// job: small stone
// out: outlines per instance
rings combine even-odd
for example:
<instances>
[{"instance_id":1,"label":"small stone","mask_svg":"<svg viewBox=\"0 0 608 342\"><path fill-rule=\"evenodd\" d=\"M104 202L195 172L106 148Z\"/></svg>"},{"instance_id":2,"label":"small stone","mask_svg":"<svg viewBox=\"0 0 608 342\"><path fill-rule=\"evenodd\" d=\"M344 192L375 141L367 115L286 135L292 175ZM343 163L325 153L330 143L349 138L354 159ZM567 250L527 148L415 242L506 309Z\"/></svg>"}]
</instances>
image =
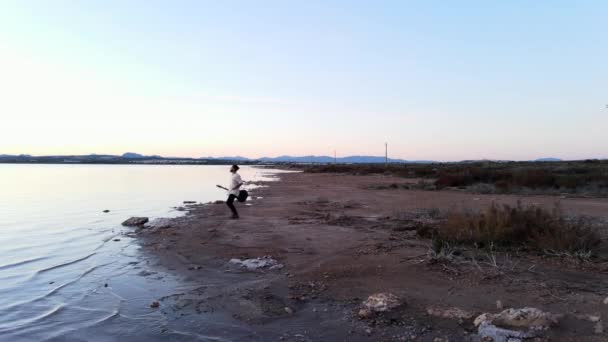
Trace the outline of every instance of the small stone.
<instances>
[{"instance_id":1,"label":"small stone","mask_svg":"<svg viewBox=\"0 0 608 342\"><path fill-rule=\"evenodd\" d=\"M361 318L366 318L370 317L372 313L371 312L369 309L360 309L358 313L358 316Z\"/></svg>"},{"instance_id":2,"label":"small stone","mask_svg":"<svg viewBox=\"0 0 608 342\"><path fill-rule=\"evenodd\" d=\"M151 303L150 306L152 308L158 308L160 305L161 304L157 301L155 301Z\"/></svg>"},{"instance_id":3,"label":"small stone","mask_svg":"<svg viewBox=\"0 0 608 342\"><path fill-rule=\"evenodd\" d=\"M287 314L292 315L293 315L294 312L292 308L288 307L285 307L284 309Z\"/></svg>"},{"instance_id":4,"label":"small stone","mask_svg":"<svg viewBox=\"0 0 608 342\"><path fill-rule=\"evenodd\" d=\"M501 310L503 309L503 305L501 301L502 300L498 300L497 299L496 304L497 309Z\"/></svg>"},{"instance_id":5,"label":"small stone","mask_svg":"<svg viewBox=\"0 0 608 342\"><path fill-rule=\"evenodd\" d=\"M113 239L113 241L118 242L116 241L120 241L120 239L116 238L117 239Z\"/></svg>"},{"instance_id":6,"label":"small stone","mask_svg":"<svg viewBox=\"0 0 608 342\"><path fill-rule=\"evenodd\" d=\"M594 326L594 332L597 334L603 334L603 326L602 321L598 321Z\"/></svg>"},{"instance_id":7,"label":"small stone","mask_svg":"<svg viewBox=\"0 0 608 342\"><path fill-rule=\"evenodd\" d=\"M107 210L103 210L103 213L108 213L111 211L109 210L105 209Z\"/></svg>"},{"instance_id":8,"label":"small stone","mask_svg":"<svg viewBox=\"0 0 608 342\"><path fill-rule=\"evenodd\" d=\"M603 300L603 304L608 305L608 297L607 297Z\"/></svg>"},{"instance_id":9,"label":"small stone","mask_svg":"<svg viewBox=\"0 0 608 342\"><path fill-rule=\"evenodd\" d=\"M366 334L368 335L372 335L373 331L371 329L367 328L365 331Z\"/></svg>"},{"instance_id":10,"label":"small stone","mask_svg":"<svg viewBox=\"0 0 608 342\"><path fill-rule=\"evenodd\" d=\"M104 287L108 287L108 284L106 283L105 282Z\"/></svg>"},{"instance_id":11,"label":"small stone","mask_svg":"<svg viewBox=\"0 0 608 342\"><path fill-rule=\"evenodd\" d=\"M209 229L208 228L208 232L213 233L213 232L217 232L217 229L213 228Z\"/></svg>"}]
</instances>

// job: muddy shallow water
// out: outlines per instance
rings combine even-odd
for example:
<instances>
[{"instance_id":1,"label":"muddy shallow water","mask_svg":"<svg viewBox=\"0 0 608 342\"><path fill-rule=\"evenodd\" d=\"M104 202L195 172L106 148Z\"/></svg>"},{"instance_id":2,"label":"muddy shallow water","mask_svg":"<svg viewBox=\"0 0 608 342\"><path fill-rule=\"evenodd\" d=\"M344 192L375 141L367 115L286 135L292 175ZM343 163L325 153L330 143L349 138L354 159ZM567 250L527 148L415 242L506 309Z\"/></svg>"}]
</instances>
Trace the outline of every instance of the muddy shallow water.
<instances>
[{"instance_id":1,"label":"muddy shallow water","mask_svg":"<svg viewBox=\"0 0 608 342\"><path fill-rule=\"evenodd\" d=\"M121 227L120 223L129 216L174 217L183 213L172 208L186 201L205 202L224 198L224 192L214 187L216 183L227 184L229 177L226 166L45 165L0 165L0 302L0 340L23 341L68 340L104 341L125 340L153 340L172 336L176 339L200 339L192 322L182 321L170 329L166 328L167 316L150 307L150 303L165 295L202 286L179 277L156 265L155 261L142 255L140 243L132 237L133 229ZM270 180L275 171L245 167L240 171L244 179L253 181Z\"/></svg>"}]
</instances>

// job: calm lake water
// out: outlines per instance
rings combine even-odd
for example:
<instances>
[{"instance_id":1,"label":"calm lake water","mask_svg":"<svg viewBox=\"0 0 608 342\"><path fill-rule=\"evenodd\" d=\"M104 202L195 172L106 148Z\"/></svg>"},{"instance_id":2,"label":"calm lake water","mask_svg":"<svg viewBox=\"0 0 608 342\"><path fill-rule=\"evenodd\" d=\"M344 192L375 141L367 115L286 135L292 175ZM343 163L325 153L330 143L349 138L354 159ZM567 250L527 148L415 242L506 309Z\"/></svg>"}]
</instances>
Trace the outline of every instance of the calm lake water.
<instances>
[{"instance_id":1,"label":"calm lake water","mask_svg":"<svg viewBox=\"0 0 608 342\"><path fill-rule=\"evenodd\" d=\"M229 180L228 166L72 165L0 165L0 340L21 341L146 341L159 339L159 327L165 323L157 310L149 309L149 304L160 296L181 286L190 286L171 275L154 268L150 261L141 255L138 241L126 235L133 229L121 227L120 223L131 216L166 217L176 216L182 213L171 209L187 200L205 202L225 198L225 192L216 188L215 184L227 184ZM240 172L244 180L270 180L277 171L243 166ZM204 337L174 331L170 340L190 340Z\"/></svg>"}]
</instances>

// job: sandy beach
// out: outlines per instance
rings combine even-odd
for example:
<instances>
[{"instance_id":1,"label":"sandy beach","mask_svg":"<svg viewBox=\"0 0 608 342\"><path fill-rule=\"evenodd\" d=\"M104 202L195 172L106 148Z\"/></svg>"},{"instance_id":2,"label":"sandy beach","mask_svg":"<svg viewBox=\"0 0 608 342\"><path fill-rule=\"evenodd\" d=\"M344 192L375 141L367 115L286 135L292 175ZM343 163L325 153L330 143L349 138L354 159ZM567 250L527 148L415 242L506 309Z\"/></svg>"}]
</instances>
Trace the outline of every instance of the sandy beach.
<instances>
[{"instance_id":1,"label":"sandy beach","mask_svg":"<svg viewBox=\"0 0 608 342\"><path fill-rule=\"evenodd\" d=\"M424 226L435 224L437 212L486 208L491 202L515 204L519 200L551 209L558 200L566 214L591 216L599 220L608 220L608 199L564 198L557 196L484 195L453 191L431 191L396 189L373 189L377 185L417 181L381 175L358 176L335 174L288 173L280 175L280 180L253 190L247 205L238 203L241 220L228 220L229 212L225 204L190 205L187 215L174 219L165 227L139 229L137 234L147 255L163 267L200 284L200 288L185 291L180 290L158 299L158 308L170 323L181 320L225 322L222 329L217 324L204 335L217 340L262 341L481 341L473 321L481 313L496 313L508 308L534 307L560 316L559 323L544 332L537 340L564 341L607 341L601 322L608 314L608 305L603 303L608 295L608 260L606 256L606 231L599 258L590 262L574 262L568 259L531 253L498 254L499 260L480 259L479 263L435 263L428 257L432 241L419 235ZM385 312L362 311L364 300L376 293L391 293L400 302ZM267 256L284 266L249 270L229 261L233 259L245 260Z\"/></svg>"}]
</instances>

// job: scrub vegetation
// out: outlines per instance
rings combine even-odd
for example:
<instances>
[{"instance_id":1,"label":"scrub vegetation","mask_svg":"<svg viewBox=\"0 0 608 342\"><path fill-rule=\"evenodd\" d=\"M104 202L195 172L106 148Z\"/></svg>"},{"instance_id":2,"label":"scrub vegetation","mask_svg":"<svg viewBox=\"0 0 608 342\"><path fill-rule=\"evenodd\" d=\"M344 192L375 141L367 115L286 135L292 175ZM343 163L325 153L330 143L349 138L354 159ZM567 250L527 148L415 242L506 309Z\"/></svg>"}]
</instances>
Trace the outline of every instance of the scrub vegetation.
<instances>
[{"instance_id":1,"label":"scrub vegetation","mask_svg":"<svg viewBox=\"0 0 608 342\"><path fill-rule=\"evenodd\" d=\"M553 162L471 162L449 163L415 164L390 164L386 166L382 164L366 165L345 164L305 166L304 171L309 172L344 173L358 175L385 174L408 178L418 178L425 179L424 185L418 188L428 190L439 190L443 189L462 190L478 193L531 194L571 194L598 197L608 197L608 160L585 160L583 161ZM395 185L391 188L400 188Z\"/></svg>"}]
</instances>

